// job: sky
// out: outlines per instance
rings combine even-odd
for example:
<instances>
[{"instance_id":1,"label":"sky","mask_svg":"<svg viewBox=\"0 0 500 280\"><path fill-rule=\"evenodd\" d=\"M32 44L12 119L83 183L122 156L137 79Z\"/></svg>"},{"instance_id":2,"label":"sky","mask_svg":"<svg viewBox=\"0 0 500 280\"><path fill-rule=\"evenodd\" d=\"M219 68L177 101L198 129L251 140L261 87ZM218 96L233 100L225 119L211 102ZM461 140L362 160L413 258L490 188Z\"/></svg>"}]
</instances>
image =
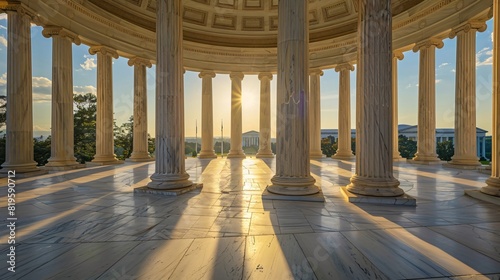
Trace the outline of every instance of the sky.
<instances>
[{"instance_id":1,"label":"sky","mask_svg":"<svg viewBox=\"0 0 500 280\"><path fill-rule=\"evenodd\" d=\"M52 40L41 36L42 28L32 25L33 116L35 136L46 135L50 133L51 119ZM436 50L436 128L450 128L454 127L456 39L444 39L444 48ZM486 31L477 34L476 53L476 88L477 126L491 132L492 126L491 106L492 78L492 20L490 20ZM399 124L417 125L419 54L407 51L403 60L398 63L398 82ZM128 66L126 58L113 59L113 77L114 117L118 125L126 122L133 113L133 67ZM74 93L81 94L91 92L96 94L96 56L89 54L87 45L73 45L73 65ZM201 80L196 72L186 71L184 85L185 103L185 137L195 137L196 125L198 123L198 138L201 134ZM321 81L321 129L338 128L338 90L339 86L338 73L331 69L325 69ZM224 134L227 138L230 134L230 108L231 84L229 75L219 74L213 79L214 137L221 136L221 122L224 122ZM242 100L243 132L251 130L259 131L259 107L260 82L256 75L246 75L242 82ZM0 95L6 95L7 49L7 23L6 14L0 14ZM148 105L148 132L154 137L155 125L155 67L147 69ZM272 137L276 136L276 74L271 82L271 127ZM351 126L355 129L355 99L356 71L351 73Z\"/></svg>"}]
</instances>

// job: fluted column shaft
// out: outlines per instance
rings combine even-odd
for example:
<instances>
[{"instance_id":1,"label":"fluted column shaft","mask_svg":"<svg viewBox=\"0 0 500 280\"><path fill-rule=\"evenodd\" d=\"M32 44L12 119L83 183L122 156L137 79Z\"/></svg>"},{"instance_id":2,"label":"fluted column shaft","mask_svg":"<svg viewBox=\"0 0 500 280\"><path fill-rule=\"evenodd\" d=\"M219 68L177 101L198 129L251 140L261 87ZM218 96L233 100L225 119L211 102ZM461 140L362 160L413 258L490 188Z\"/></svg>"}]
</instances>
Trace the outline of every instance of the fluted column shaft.
<instances>
[{"instance_id":1,"label":"fluted column shaft","mask_svg":"<svg viewBox=\"0 0 500 280\"><path fill-rule=\"evenodd\" d=\"M308 1L298 0L279 1L278 53L277 112L276 175L271 179L272 185L267 188L269 192L286 195L305 195L319 193L319 188L314 185L315 179L310 175L309 150L310 133L309 128L309 114L308 99L309 95L308 50L309 39L308 34Z\"/></svg>"},{"instance_id":2,"label":"fluted column shaft","mask_svg":"<svg viewBox=\"0 0 500 280\"><path fill-rule=\"evenodd\" d=\"M399 147L398 118L398 60L402 60L404 58L404 54L400 51L396 51L393 53L392 64L392 106L393 140L393 159L398 160L402 158L399 151Z\"/></svg>"},{"instance_id":3,"label":"fluted column shaft","mask_svg":"<svg viewBox=\"0 0 500 280\"><path fill-rule=\"evenodd\" d=\"M6 173L10 170L15 170L16 174L21 173L39 171L34 160L33 143L32 71L31 50L31 34L30 17L26 14L14 11L7 11L8 17L8 23L7 32L8 36L7 53L7 88L6 133L5 161L2 165L1 173Z\"/></svg>"},{"instance_id":4,"label":"fluted column shaft","mask_svg":"<svg viewBox=\"0 0 500 280\"><path fill-rule=\"evenodd\" d=\"M259 137L259 149L256 158L270 158L274 157L271 148L271 97L270 93L271 91L270 84L273 77L272 73L260 73L258 77L260 81L260 115L259 122L260 120Z\"/></svg>"},{"instance_id":5,"label":"fluted column shaft","mask_svg":"<svg viewBox=\"0 0 500 280\"><path fill-rule=\"evenodd\" d=\"M435 86L435 53L436 47L439 48L443 47L443 42L438 39L431 39L424 42L418 43L413 49L414 52L420 51L419 74L418 112L417 152L413 160L420 162L438 162L439 160L436 153L436 140L435 133L436 125Z\"/></svg>"},{"instance_id":6,"label":"fluted column shaft","mask_svg":"<svg viewBox=\"0 0 500 280\"><path fill-rule=\"evenodd\" d=\"M321 117L320 88L320 84L321 76L325 73L318 69L310 71L310 87L309 110L310 114L309 118L310 122L309 124L310 132L310 158L322 158L323 156L321 148Z\"/></svg>"},{"instance_id":7,"label":"fluted column shaft","mask_svg":"<svg viewBox=\"0 0 500 280\"><path fill-rule=\"evenodd\" d=\"M357 194L373 196L398 196L404 193L399 187L399 181L393 177L392 140L392 26L391 4L390 0L371 1L361 0L358 15L358 27L359 41L358 49L357 110L356 127L357 131L356 144L356 173L351 179L351 184L347 185L347 190Z\"/></svg>"},{"instance_id":8,"label":"fluted column shaft","mask_svg":"<svg viewBox=\"0 0 500 280\"><path fill-rule=\"evenodd\" d=\"M246 157L243 151L242 146L242 90L241 83L244 77L243 73L239 72L234 72L230 74L231 84L231 129L230 150L227 156L229 158L244 158Z\"/></svg>"},{"instance_id":9,"label":"fluted column shaft","mask_svg":"<svg viewBox=\"0 0 500 280\"><path fill-rule=\"evenodd\" d=\"M355 157L352 152L351 143L351 124L350 101L350 71L354 71L354 67L349 63L339 64L335 69L335 71L339 72L339 99L338 122L338 145L336 153L332 158L339 159L351 159Z\"/></svg>"},{"instance_id":10,"label":"fluted column shaft","mask_svg":"<svg viewBox=\"0 0 500 280\"><path fill-rule=\"evenodd\" d=\"M114 130L113 107L112 60L114 58L118 58L118 54L112 49L102 46L96 46L89 49L89 54L97 54L97 96L96 131L96 153L92 162L98 164L112 164L118 162L114 153Z\"/></svg>"},{"instance_id":11,"label":"fluted column shaft","mask_svg":"<svg viewBox=\"0 0 500 280\"><path fill-rule=\"evenodd\" d=\"M137 57L129 60L128 65L134 67L134 98L133 121L133 150L129 160L132 161L147 161L151 160L148 150L147 114L147 90L146 67L153 67L149 60L138 58Z\"/></svg>"},{"instance_id":12,"label":"fluted column shaft","mask_svg":"<svg viewBox=\"0 0 500 280\"><path fill-rule=\"evenodd\" d=\"M74 155L74 127L73 104L73 84L72 51L72 43L75 42L78 46L81 42L76 35L59 27L45 27L42 33L46 38L52 37L53 41L52 66L52 106L51 129L51 156L48 160L46 167L58 169L59 168L71 168L77 165Z\"/></svg>"},{"instance_id":13,"label":"fluted column shaft","mask_svg":"<svg viewBox=\"0 0 500 280\"><path fill-rule=\"evenodd\" d=\"M481 165L477 156L476 117L476 30L484 31L487 25L483 22L470 22L455 29L450 33L450 38L457 37L456 69L455 104L455 130L454 155L450 164L460 166L476 166Z\"/></svg>"},{"instance_id":14,"label":"fluted column shaft","mask_svg":"<svg viewBox=\"0 0 500 280\"><path fill-rule=\"evenodd\" d=\"M492 148L491 171L491 176L486 181L487 185L481 189L481 192L499 197L500 197L500 136L499 138L500 130L500 3L497 1L493 1L493 72L492 111Z\"/></svg>"},{"instance_id":15,"label":"fluted column shaft","mask_svg":"<svg viewBox=\"0 0 500 280\"><path fill-rule=\"evenodd\" d=\"M202 137L201 150L198 158L215 158L217 157L214 150L213 138L213 103L212 84L212 80L215 76L215 72L204 71L199 74L200 79L202 77Z\"/></svg>"},{"instance_id":16,"label":"fluted column shaft","mask_svg":"<svg viewBox=\"0 0 500 280\"><path fill-rule=\"evenodd\" d=\"M151 177L152 181L148 184L148 188L163 189L176 189L191 186L192 182L188 180L189 176L185 170L184 139L184 122L183 53L182 7L181 0L157 0L157 12L156 31L157 35L156 112L156 142L155 172Z\"/></svg>"}]
</instances>

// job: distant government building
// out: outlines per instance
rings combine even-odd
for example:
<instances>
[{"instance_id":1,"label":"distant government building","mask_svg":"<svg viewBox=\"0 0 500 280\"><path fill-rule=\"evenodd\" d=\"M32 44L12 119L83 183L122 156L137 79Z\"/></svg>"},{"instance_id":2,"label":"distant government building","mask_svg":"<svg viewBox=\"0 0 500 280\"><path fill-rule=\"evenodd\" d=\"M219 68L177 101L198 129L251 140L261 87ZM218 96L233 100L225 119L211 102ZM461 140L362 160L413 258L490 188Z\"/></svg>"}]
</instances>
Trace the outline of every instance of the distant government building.
<instances>
[{"instance_id":1,"label":"distant government building","mask_svg":"<svg viewBox=\"0 0 500 280\"><path fill-rule=\"evenodd\" d=\"M486 134L488 131L480 128L476 128L477 150L477 156L486 158ZM417 134L418 130L417 125L413 125L399 124L398 127L398 134L406 137L413 141L417 141ZM452 141L454 144L455 131L453 128L436 128L436 143L447 141ZM338 129L321 129L321 138L329 138L333 144L337 140L338 136ZM351 129L351 138L356 138L356 133L355 129Z\"/></svg>"}]
</instances>

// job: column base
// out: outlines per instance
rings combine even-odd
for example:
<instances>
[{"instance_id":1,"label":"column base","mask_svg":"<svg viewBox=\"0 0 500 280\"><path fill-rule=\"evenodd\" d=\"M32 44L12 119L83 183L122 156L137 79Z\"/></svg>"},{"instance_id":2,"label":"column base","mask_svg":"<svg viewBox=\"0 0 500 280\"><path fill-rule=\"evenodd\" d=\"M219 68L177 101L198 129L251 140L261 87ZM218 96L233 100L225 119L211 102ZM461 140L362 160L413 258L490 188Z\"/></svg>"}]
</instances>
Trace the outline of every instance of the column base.
<instances>
[{"instance_id":1,"label":"column base","mask_svg":"<svg viewBox=\"0 0 500 280\"><path fill-rule=\"evenodd\" d=\"M85 164L82 164L78 163L74 165L60 166L49 166L45 165L45 166L41 168L50 172L53 171L62 171L78 169L85 168Z\"/></svg>"},{"instance_id":2,"label":"column base","mask_svg":"<svg viewBox=\"0 0 500 280\"><path fill-rule=\"evenodd\" d=\"M346 187L341 187L341 192L348 202L353 203L360 203L383 204L395 205L412 206L416 206L416 199L413 197L406 194L394 197L382 197L368 196L355 194L349 191L348 191Z\"/></svg>"},{"instance_id":3,"label":"column base","mask_svg":"<svg viewBox=\"0 0 500 280\"><path fill-rule=\"evenodd\" d=\"M310 151L310 159L320 159L325 157L327 156L323 155L321 150L317 151Z\"/></svg>"},{"instance_id":4,"label":"column base","mask_svg":"<svg viewBox=\"0 0 500 280\"><path fill-rule=\"evenodd\" d=\"M180 189L192 186L193 182L189 180L189 175L186 173L180 175L172 174L159 174L155 173L150 177L152 181L147 184L147 187L151 189L162 190L167 190Z\"/></svg>"},{"instance_id":5,"label":"column base","mask_svg":"<svg viewBox=\"0 0 500 280\"><path fill-rule=\"evenodd\" d=\"M199 152L198 158L203 159L217 158L217 156L213 150L211 151L202 151L204 150L200 151L200 154Z\"/></svg>"},{"instance_id":6,"label":"column base","mask_svg":"<svg viewBox=\"0 0 500 280\"><path fill-rule=\"evenodd\" d=\"M3 169L0 169L0 174L4 174L6 175L2 177L7 177L9 171L15 171L16 176L17 178L17 174L24 174L32 173L29 177L47 173L46 171L40 170L38 166L37 168L36 162L33 161L32 163L18 164L13 164L5 163L1 165ZM42 172L43 173L36 174L34 174L38 172Z\"/></svg>"},{"instance_id":7,"label":"column base","mask_svg":"<svg viewBox=\"0 0 500 280\"><path fill-rule=\"evenodd\" d=\"M91 162L87 163L85 165L92 166L107 165L122 164L125 162L117 159L115 155L111 155L109 156L95 156L93 160Z\"/></svg>"},{"instance_id":8,"label":"column base","mask_svg":"<svg viewBox=\"0 0 500 280\"><path fill-rule=\"evenodd\" d=\"M45 168L60 168L58 167L67 168L65 167L72 169L73 166L78 166L79 163L78 162L77 163L75 158L71 159L72 160L62 159L63 160L49 158L47 164L45 164Z\"/></svg>"},{"instance_id":9,"label":"column base","mask_svg":"<svg viewBox=\"0 0 500 280\"><path fill-rule=\"evenodd\" d=\"M481 190L480 190L482 193L497 197L500 197L500 178L496 177L491 177L486 180L487 186L481 188Z\"/></svg>"},{"instance_id":10,"label":"column base","mask_svg":"<svg viewBox=\"0 0 500 280\"><path fill-rule=\"evenodd\" d=\"M125 161L128 162L144 162L153 161L156 159L151 157L147 156L149 157L143 157L141 158L137 157L133 158L131 157L126 159Z\"/></svg>"},{"instance_id":11,"label":"column base","mask_svg":"<svg viewBox=\"0 0 500 280\"><path fill-rule=\"evenodd\" d=\"M274 158L274 155L271 150L265 151L267 150L259 150L256 155L256 158Z\"/></svg>"},{"instance_id":12,"label":"column base","mask_svg":"<svg viewBox=\"0 0 500 280\"><path fill-rule=\"evenodd\" d=\"M149 153L145 151L141 151L143 152L132 152L131 156L127 159L126 160L126 161L137 162L141 162L150 161L154 160L154 159L150 157Z\"/></svg>"},{"instance_id":13,"label":"column base","mask_svg":"<svg viewBox=\"0 0 500 280\"><path fill-rule=\"evenodd\" d=\"M393 161L406 161L406 158L404 158L398 153L396 154L392 154L394 155L393 157Z\"/></svg>"},{"instance_id":14,"label":"column base","mask_svg":"<svg viewBox=\"0 0 500 280\"><path fill-rule=\"evenodd\" d=\"M343 160L351 160L355 159L355 154L354 156L351 152L351 154L346 154L340 153L342 154L337 153L331 157L332 159Z\"/></svg>"},{"instance_id":15,"label":"column base","mask_svg":"<svg viewBox=\"0 0 500 280\"><path fill-rule=\"evenodd\" d=\"M346 190L352 193L362 195L368 196L383 197L394 197L403 195L404 191L399 187L399 181L394 178L367 178L354 175L350 180L350 184L346 186Z\"/></svg>"},{"instance_id":16,"label":"column base","mask_svg":"<svg viewBox=\"0 0 500 280\"><path fill-rule=\"evenodd\" d=\"M320 190L315 184L315 179L310 176L306 178L288 177L277 177L275 176L271 179L272 185L267 186L266 190L272 193L281 195L296 196L311 195L319 192Z\"/></svg>"},{"instance_id":17,"label":"column base","mask_svg":"<svg viewBox=\"0 0 500 280\"><path fill-rule=\"evenodd\" d=\"M203 184L193 184L191 186L179 189L155 189L149 188L146 186L135 188L134 189L134 193L143 193L159 195L172 196L177 196L194 190L203 188Z\"/></svg>"},{"instance_id":18,"label":"column base","mask_svg":"<svg viewBox=\"0 0 500 280\"><path fill-rule=\"evenodd\" d=\"M2 165L3 169L0 169L0 178L10 177L15 178L25 178L37 176L46 174L49 172L46 170L44 170L37 167L36 163L30 164L13 165L5 164ZM14 174L10 173L9 171L12 171L16 173Z\"/></svg>"},{"instance_id":19,"label":"column base","mask_svg":"<svg viewBox=\"0 0 500 280\"><path fill-rule=\"evenodd\" d=\"M229 158L246 158L246 156L243 150L235 151L234 150L230 150L226 157Z\"/></svg>"},{"instance_id":20,"label":"column base","mask_svg":"<svg viewBox=\"0 0 500 280\"><path fill-rule=\"evenodd\" d=\"M423 164L440 164L441 162L441 161L437 156L437 154L424 155L420 155L417 153L414 158L410 160L412 163Z\"/></svg>"}]
</instances>

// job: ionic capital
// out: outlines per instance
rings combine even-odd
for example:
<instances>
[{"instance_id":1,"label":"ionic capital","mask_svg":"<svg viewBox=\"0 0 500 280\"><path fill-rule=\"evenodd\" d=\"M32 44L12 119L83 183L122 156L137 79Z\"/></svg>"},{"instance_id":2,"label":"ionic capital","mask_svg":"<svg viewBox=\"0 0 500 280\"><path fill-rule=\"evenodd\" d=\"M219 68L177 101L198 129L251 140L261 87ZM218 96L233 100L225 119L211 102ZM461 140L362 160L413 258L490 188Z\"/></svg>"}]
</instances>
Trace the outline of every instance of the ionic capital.
<instances>
[{"instance_id":1,"label":"ionic capital","mask_svg":"<svg viewBox=\"0 0 500 280\"><path fill-rule=\"evenodd\" d=\"M259 73L258 78L260 80L266 79L271 80L273 79L273 77L272 73L268 72L261 72L263 73Z\"/></svg>"},{"instance_id":2,"label":"ionic capital","mask_svg":"<svg viewBox=\"0 0 500 280\"><path fill-rule=\"evenodd\" d=\"M116 59L118 59L119 56L116 50L110 48L105 46L94 46L89 48L89 52L91 55L95 55L96 53L100 53L104 55L110 56Z\"/></svg>"},{"instance_id":3,"label":"ionic capital","mask_svg":"<svg viewBox=\"0 0 500 280\"><path fill-rule=\"evenodd\" d=\"M320 69L312 69L309 71L309 75L316 75L323 76L324 72Z\"/></svg>"},{"instance_id":4,"label":"ionic capital","mask_svg":"<svg viewBox=\"0 0 500 280\"><path fill-rule=\"evenodd\" d=\"M434 46L440 49L441 48L444 46L442 39L435 38L431 38L427 40L426 40L416 43L414 47L413 46L413 51L416 52L424 48L429 48L432 46Z\"/></svg>"},{"instance_id":5,"label":"ionic capital","mask_svg":"<svg viewBox=\"0 0 500 280\"><path fill-rule=\"evenodd\" d=\"M335 67L335 71L338 72L345 70L352 71L354 70L354 66L351 63L348 62L339 64Z\"/></svg>"},{"instance_id":6,"label":"ionic capital","mask_svg":"<svg viewBox=\"0 0 500 280\"><path fill-rule=\"evenodd\" d=\"M134 57L130 59L129 58L128 65L131 66L144 66L150 68L152 67L152 64L150 60L138 57Z\"/></svg>"},{"instance_id":7,"label":"ionic capital","mask_svg":"<svg viewBox=\"0 0 500 280\"><path fill-rule=\"evenodd\" d=\"M10 13L17 13L21 15L22 16L26 16L30 18L30 20L37 21L36 18L36 12L25 6L19 1L0 1L0 12L9 14Z\"/></svg>"},{"instance_id":8,"label":"ionic capital","mask_svg":"<svg viewBox=\"0 0 500 280\"><path fill-rule=\"evenodd\" d=\"M241 72L232 72L230 75L230 79L233 80L241 80L239 81L243 80L244 76L245 75Z\"/></svg>"},{"instance_id":9,"label":"ionic capital","mask_svg":"<svg viewBox=\"0 0 500 280\"><path fill-rule=\"evenodd\" d=\"M474 20L463 23L452 30L449 35L449 38L452 39L462 32L466 33L472 30L478 31L481 32L485 31L487 28L486 21Z\"/></svg>"},{"instance_id":10,"label":"ionic capital","mask_svg":"<svg viewBox=\"0 0 500 280\"><path fill-rule=\"evenodd\" d=\"M217 75L212 71L201 71L198 76L200 77L198 78L213 78Z\"/></svg>"},{"instance_id":11,"label":"ionic capital","mask_svg":"<svg viewBox=\"0 0 500 280\"><path fill-rule=\"evenodd\" d=\"M63 38L66 38L76 45L80 45L81 41L77 34L70 31L61 27L53 26L45 26L42 32L42 35L47 38L49 38L55 36L59 36Z\"/></svg>"},{"instance_id":12,"label":"ionic capital","mask_svg":"<svg viewBox=\"0 0 500 280\"><path fill-rule=\"evenodd\" d=\"M404 58L404 53L400 50L396 50L394 51L393 52L393 58L395 58L399 60L403 60Z\"/></svg>"}]
</instances>

